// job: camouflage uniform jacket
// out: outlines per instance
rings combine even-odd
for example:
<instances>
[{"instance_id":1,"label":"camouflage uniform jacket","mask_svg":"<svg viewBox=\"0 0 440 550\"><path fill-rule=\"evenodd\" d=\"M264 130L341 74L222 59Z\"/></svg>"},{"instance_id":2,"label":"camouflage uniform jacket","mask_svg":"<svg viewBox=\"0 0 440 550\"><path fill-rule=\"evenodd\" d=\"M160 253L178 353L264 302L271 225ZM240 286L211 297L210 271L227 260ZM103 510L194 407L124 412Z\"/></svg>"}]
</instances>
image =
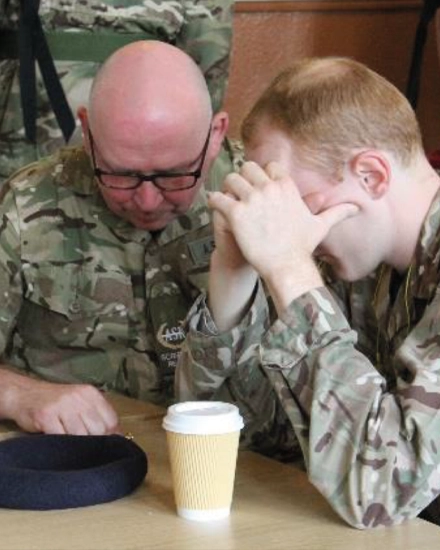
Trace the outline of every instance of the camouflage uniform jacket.
<instances>
[{"instance_id":1,"label":"camouflage uniform jacket","mask_svg":"<svg viewBox=\"0 0 440 550\"><path fill-rule=\"evenodd\" d=\"M209 261L213 240L205 189L201 188L191 209L160 232L152 234L136 228L112 213L105 204L95 182L88 157L82 148L65 148L55 155L21 170L4 185L0 203L0 335L1 362L25 369L48 380L89 383L103 389L112 389L157 403L167 404L173 394L173 381L176 362L184 335L182 322L195 298L206 286ZM223 151L210 171L208 189L218 189L225 175L232 170L232 156Z\"/></svg>"},{"instance_id":2,"label":"camouflage uniform jacket","mask_svg":"<svg viewBox=\"0 0 440 550\"><path fill-rule=\"evenodd\" d=\"M323 287L304 294L294 301L279 320L270 315L264 292L258 288L253 304L239 326L226 333L218 334L202 296L189 313L190 328L176 378L179 399L200 398L225 398L237 401L247 420L245 438L254 448L261 443L265 451L276 450L276 436L280 447L285 448L288 437L284 428L287 418L300 443L310 480L344 519L357 528L397 523L415 516L440 493L440 192L426 218L411 266L400 282L389 267L382 266L370 277L350 285L340 285L337 296Z\"/></svg>"},{"instance_id":3,"label":"camouflage uniform jacket","mask_svg":"<svg viewBox=\"0 0 440 550\"><path fill-rule=\"evenodd\" d=\"M133 40L138 40L139 36L152 37L174 44L192 56L201 69L207 81L215 112L221 108L228 78L232 35L233 0L41 0L39 13L45 32L65 33L67 37L79 31L90 34L95 38L117 35L133 35ZM4 59L0 47L0 184L17 169L48 155L64 144L63 136L53 113L41 76L37 73L37 144L32 144L25 138L20 100L19 63L17 59ZM55 66L74 116L79 105L87 103L89 88L99 66L98 62L78 60L59 60L55 59ZM0 0L0 39L2 31L17 29L19 14L19 0Z\"/></svg>"}]
</instances>

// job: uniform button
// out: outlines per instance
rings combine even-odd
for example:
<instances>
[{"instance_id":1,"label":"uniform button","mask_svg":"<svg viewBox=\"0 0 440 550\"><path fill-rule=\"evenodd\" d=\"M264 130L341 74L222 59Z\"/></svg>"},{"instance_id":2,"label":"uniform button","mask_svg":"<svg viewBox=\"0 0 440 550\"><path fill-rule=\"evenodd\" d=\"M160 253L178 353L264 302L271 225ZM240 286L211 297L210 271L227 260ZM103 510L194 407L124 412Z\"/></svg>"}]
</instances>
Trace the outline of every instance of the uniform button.
<instances>
[{"instance_id":1,"label":"uniform button","mask_svg":"<svg viewBox=\"0 0 440 550\"><path fill-rule=\"evenodd\" d=\"M70 312L75 314L79 313L81 309L80 305L78 301L75 301L70 304L69 309Z\"/></svg>"}]
</instances>

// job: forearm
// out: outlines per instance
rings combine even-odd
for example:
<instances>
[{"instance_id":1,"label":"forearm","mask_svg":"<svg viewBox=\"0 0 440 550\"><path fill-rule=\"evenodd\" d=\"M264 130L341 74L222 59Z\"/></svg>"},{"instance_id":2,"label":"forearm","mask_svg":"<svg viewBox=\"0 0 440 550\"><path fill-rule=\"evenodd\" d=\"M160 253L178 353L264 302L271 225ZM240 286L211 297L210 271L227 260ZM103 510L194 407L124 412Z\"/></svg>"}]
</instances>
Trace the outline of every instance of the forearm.
<instances>
[{"instance_id":1,"label":"forearm","mask_svg":"<svg viewBox=\"0 0 440 550\"><path fill-rule=\"evenodd\" d=\"M302 296L266 336L264 341L263 366L301 442L310 479L342 518L357 528L362 528L393 524L415 516L433 499L440 489L436 478L439 461L434 450L439 443L440 417L426 404L417 400L416 395L439 395L440 384L424 374L424 369L428 367L426 357L420 359L420 371L409 388L406 382L396 394L388 391L384 380L366 356L355 350L356 336L350 329L336 305L325 291L316 291L310 295Z\"/></svg>"},{"instance_id":2,"label":"forearm","mask_svg":"<svg viewBox=\"0 0 440 550\"><path fill-rule=\"evenodd\" d=\"M178 401L212 399L232 402L238 406L245 420L245 427L242 433L243 444L271 456L285 460L300 457L298 444L284 412L259 363L259 354L252 351L257 348L268 325L268 309L263 289L260 283L257 287L255 298L240 325L228 332L218 333L202 297L195 304L190 312L185 345L182 351L176 373L176 392Z\"/></svg>"},{"instance_id":3,"label":"forearm","mask_svg":"<svg viewBox=\"0 0 440 550\"><path fill-rule=\"evenodd\" d=\"M32 387L39 384L39 381L19 373L11 367L5 364L0 364L0 419L17 420L17 412L23 407L26 396L26 392Z\"/></svg>"},{"instance_id":4,"label":"forearm","mask_svg":"<svg viewBox=\"0 0 440 550\"><path fill-rule=\"evenodd\" d=\"M219 332L228 331L239 323L249 307L257 281L257 275L254 269L248 263L238 268L233 268L223 265L214 250L211 260L211 266L209 278L209 307L211 311L213 319Z\"/></svg>"},{"instance_id":5,"label":"forearm","mask_svg":"<svg viewBox=\"0 0 440 550\"><path fill-rule=\"evenodd\" d=\"M239 360L237 356L237 350L257 345L268 325L268 310L263 288L259 284L254 300L239 326L234 327L231 331L219 331L207 306L205 296L201 295L196 301L189 312L186 323L186 339L179 360L176 372L176 392L178 400L201 399L209 399L216 395L229 377L237 373Z\"/></svg>"},{"instance_id":6,"label":"forearm","mask_svg":"<svg viewBox=\"0 0 440 550\"><path fill-rule=\"evenodd\" d=\"M300 399L294 387L300 381L294 377L288 384L278 371L276 380L273 372L271 378L280 398L292 391L295 401L295 413L290 412L289 417L304 450L309 478L338 514L349 524L359 529L397 524L415 517L430 503L439 489L437 483L433 488L431 479L435 482L438 459L433 455L428 442L439 438L431 432L418 438L424 432L427 420L417 420L409 408L402 416L399 399L373 384L366 384L364 396L360 396L356 381L348 382L341 392L341 373L328 374L321 366L309 370L298 365L301 375L311 377L317 375L315 385L308 385ZM355 357L348 357L344 368L354 368ZM414 431L410 436L406 428L412 424ZM327 390L322 389L326 383Z\"/></svg>"},{"instance_id":7,"label":"forearm","mask_svg":"<svg viewBox=\"0 0 440 550\"><path fill-rule=\"evenodd\" d=\"M301 261L295 262L286 265L276 270L272 270L268 265L269 270L263 273L263 277L273 301L278 315L281 316L285 309L296 299L303 294L319 287L323 286L323 281L316 265L311 257Z\"/></svg>"}]
</instances>

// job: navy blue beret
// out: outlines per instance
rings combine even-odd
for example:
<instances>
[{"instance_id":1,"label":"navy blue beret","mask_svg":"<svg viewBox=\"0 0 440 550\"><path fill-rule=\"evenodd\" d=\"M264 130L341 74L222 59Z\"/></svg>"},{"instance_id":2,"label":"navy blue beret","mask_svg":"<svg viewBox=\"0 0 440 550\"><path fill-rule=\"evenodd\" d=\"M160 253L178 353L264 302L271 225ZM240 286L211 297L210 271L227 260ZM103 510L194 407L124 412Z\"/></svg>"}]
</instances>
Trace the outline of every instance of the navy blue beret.
<instances>
[{"instance_id":1,"label":"navy blue beret","mask_svg":"<svg viewBox=\"0 0 440 550\"><path fill-rule=\"evenodd\" d=\"M133 442L120 435L98 436L48 435L42 434L16 437L0 442L0 507L18 509L43 510L73 508L108 502L122 497L130 493L143 481L148 469L147 457L143 450Z\"/></svg>"}]
</instances>

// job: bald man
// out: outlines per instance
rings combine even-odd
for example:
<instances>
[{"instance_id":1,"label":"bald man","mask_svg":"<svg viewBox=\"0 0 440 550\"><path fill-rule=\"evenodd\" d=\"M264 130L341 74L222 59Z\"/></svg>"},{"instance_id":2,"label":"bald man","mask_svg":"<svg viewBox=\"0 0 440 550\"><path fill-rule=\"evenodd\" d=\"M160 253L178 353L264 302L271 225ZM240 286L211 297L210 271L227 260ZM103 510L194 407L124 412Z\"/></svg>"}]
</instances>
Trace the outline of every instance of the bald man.
<instances>
[{"instance_id":1,"label":"bald man","mask_svg":"<svg viewBox=\"0 0 440 550\"><path fill-rule=\"evenodd\" d=\"M28 166L14 175L5 185L0 198L0 296L0 417L15 420L25 431L50 433L103 434L118 431L118 417L101 390L113 390L164 405L172 401L174 370L184 336L182 322L193 300L206 286L210 252L213 245L206 191L218 189L237 158L223 146L229 121L226 112L213 113L209 93L202 74L190 57L171 45L154 41L141 41L122 48L107 60L93 83L88 110L81 106L78 112L83 128L83 147L62 149L55 155Z\"/></svg>"}]
</instances>

